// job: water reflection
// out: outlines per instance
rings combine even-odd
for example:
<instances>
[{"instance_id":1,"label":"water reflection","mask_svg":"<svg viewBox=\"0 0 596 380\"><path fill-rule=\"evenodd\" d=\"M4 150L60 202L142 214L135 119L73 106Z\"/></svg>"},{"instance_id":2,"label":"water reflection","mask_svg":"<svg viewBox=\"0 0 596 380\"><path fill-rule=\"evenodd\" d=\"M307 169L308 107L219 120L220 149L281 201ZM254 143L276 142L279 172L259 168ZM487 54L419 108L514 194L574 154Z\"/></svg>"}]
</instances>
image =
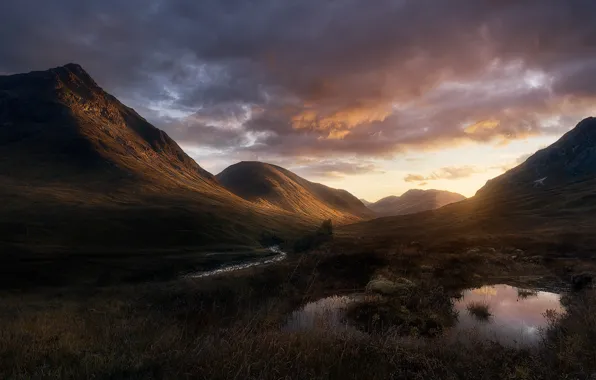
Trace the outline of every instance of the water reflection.
<instances>
[{"instance_id":1,"label":"water reflection","mask_svg":"<svg viewBox=\"0 0 596 380\"><path fill-rule=\"evenodd\" d=\"M485 339L489 339L510 346L530 346L537 343L541 337L540 331L547 326L548 321L544 314L548 310L552 310L558 313L563 312L563 308L560 302L560 295L553 293L516 288L508 285L502 284L467 290L458 299L454 299L454 307L459 313L458 322L455 328L456 336L459 337L472 335ZM487 319L479 317L469 306L475 306L482 305L486 306L490 315Z\"/></svg>"}]
</instances>

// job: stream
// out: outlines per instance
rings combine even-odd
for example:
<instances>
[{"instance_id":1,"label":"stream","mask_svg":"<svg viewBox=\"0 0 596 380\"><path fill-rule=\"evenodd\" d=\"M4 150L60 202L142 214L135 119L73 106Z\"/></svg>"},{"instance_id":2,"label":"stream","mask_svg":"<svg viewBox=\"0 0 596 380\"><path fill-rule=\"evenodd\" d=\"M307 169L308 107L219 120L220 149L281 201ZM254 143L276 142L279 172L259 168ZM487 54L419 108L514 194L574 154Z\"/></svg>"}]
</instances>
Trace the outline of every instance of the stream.
<instances>
[{"instance_id":1,"label":"stream","mask_svg":"<svg viewBox=\"0 0 596 380\"><path fill-rule=\"evenodd\" d=\"M281 250L278 246L274 246L267 248L272 252L277 254L275 256L264 259L260 259L253 261L243 263L224 266L220 268L213 270L209 271L197 272L185 275L184 277L189 278L200 278L213 276L221 274L228 273L240 270L258 266L262 266L283 261L287 258L287 254Z\"/></svg>"}]
</instances>

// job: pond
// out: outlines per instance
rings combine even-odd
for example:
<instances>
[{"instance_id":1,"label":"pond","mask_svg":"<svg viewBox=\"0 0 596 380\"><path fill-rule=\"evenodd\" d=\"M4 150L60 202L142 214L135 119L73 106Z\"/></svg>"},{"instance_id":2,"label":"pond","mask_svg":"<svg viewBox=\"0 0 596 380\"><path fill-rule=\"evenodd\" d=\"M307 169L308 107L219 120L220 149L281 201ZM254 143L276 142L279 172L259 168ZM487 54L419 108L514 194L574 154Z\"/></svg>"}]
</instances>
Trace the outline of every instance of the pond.
<instances>
[{"instance_id":1,"label":"pond","mask_svg":"<svg viewBox=\"0 0 596 380\"><path fill-rule=\"evenodd\" d=\"M533 346L541 340L541 333L548 325L548 320L545 313L549 310L559 313L563 313L564 309L560 302L560 294L543 291L519 288L504 284L500 284L465 290L461 297L454 300L454 307L458 313L458 320L452 336L459 338L472 336L487 340L495 341L507 346Z\"/></svg>"},{"instance_id":2,"label":"pond","mask_svg":"<svg viewBox=\"0 0 596 380\"><path fill-rule=\"evenodd\" d=\"M559 314L564 311L559 294L543 291L519 288L504 284L500 284L465 290L459 298L453 300L454 308L459 314L455 326L446 332L445 336L449 341L477 339L494 341L508 346L519 347L536 345L541 338L541 331L548 326L548 320L545 314L549 309ZM368 295L363 293L355 293L346 295L336 295L309 302L289 315L283 327L284 331L304 331L308 330L347 333L354 335L365 334L346 318L346 310L348 306L377 296ZM471 305L480 305L485 314L468 310Z\"/></svg>"}]
</instances>

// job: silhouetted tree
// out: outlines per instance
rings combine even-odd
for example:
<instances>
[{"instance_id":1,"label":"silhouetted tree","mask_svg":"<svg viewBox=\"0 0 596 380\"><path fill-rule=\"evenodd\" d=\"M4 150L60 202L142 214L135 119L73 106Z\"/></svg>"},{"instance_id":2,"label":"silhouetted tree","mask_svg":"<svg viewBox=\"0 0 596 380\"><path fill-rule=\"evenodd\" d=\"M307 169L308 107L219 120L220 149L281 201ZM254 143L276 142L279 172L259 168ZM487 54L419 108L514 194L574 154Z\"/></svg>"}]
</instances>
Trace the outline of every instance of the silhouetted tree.
<instances>
[{"instance_id":1,"label":"silhouetted tree","mask_svg":"<svg viewBox=\"0 0 596 380\"><path fill-rule=\"evenodd\" d=\"M294 248L295 252L302 252L310 250L316 248L326 242L332 239L333 231L332 220L328 219L323 222L314 233L309 234L295 241Z\"/></svg>"},{"instance_id":2,"label":"silhouetted tree","mask_svg":"<svg viewBox=\"0 0 596 380\"><path fill-rule=\"evenodd\" d=\"M333 229L332 220L330 219L326 219L328 220L323 221L322 225L319 228L317 232L321 235L325 235L329 236L333 235Z\"/></svg>"}]
</instances>

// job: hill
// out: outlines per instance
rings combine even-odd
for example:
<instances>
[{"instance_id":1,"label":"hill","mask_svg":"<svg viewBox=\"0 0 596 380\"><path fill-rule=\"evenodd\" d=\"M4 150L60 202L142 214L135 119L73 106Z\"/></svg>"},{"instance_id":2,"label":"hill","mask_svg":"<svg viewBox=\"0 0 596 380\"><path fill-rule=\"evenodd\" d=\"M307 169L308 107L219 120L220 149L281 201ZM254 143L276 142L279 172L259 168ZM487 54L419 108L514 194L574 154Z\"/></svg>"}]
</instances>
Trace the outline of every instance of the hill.
<instances>
[{"instance_id":1,"label":"hill","mask_svg":"<svg viewBox=\"0 0 596 380\"><path fill-rule=\"evenodd\" d=\"M68 65L44 71L0 77L0 179L3 185L0 190L0 241L31 245L44 245L81 250L86 246L136 246L143 247L201 245L225 242L254 244L265 230L280 233L315 224L313 220L299 219L289 213L259 207L236 196L220 186L214 177L195 162L164 132L153 126L134 111L103 90L78 64Z\"/></svg>"},{"instance_id":2,"label":"hill","mask_svg":"<svg viewBox=\"0 0 596 380\"><path fill-rule=\"evenodd\" d=\"M392 216L409 214L439 208L449 204L461 201L467 198L462 195L457 193L440 190L428 190L412 189L399 196L392 196L386 197L376 202L369 204L368 207L380 216Z\"/></svg>"},{"instance_id":3,"label":"hill","mask_svg":"<svg viewBox=\"0 0 596 380\"><path fill-rule=\"evenodd\" d=\"M357 198L345 190L334 189L320 184L311 182L281 167L261 162L250 162L244 161L229 167L216 176L218 181L230 191L247 200L271 209L279 209L319 219L331 219L339 223L351 222L372 217L373 213Z\"/></svg>"}]
</instances>

